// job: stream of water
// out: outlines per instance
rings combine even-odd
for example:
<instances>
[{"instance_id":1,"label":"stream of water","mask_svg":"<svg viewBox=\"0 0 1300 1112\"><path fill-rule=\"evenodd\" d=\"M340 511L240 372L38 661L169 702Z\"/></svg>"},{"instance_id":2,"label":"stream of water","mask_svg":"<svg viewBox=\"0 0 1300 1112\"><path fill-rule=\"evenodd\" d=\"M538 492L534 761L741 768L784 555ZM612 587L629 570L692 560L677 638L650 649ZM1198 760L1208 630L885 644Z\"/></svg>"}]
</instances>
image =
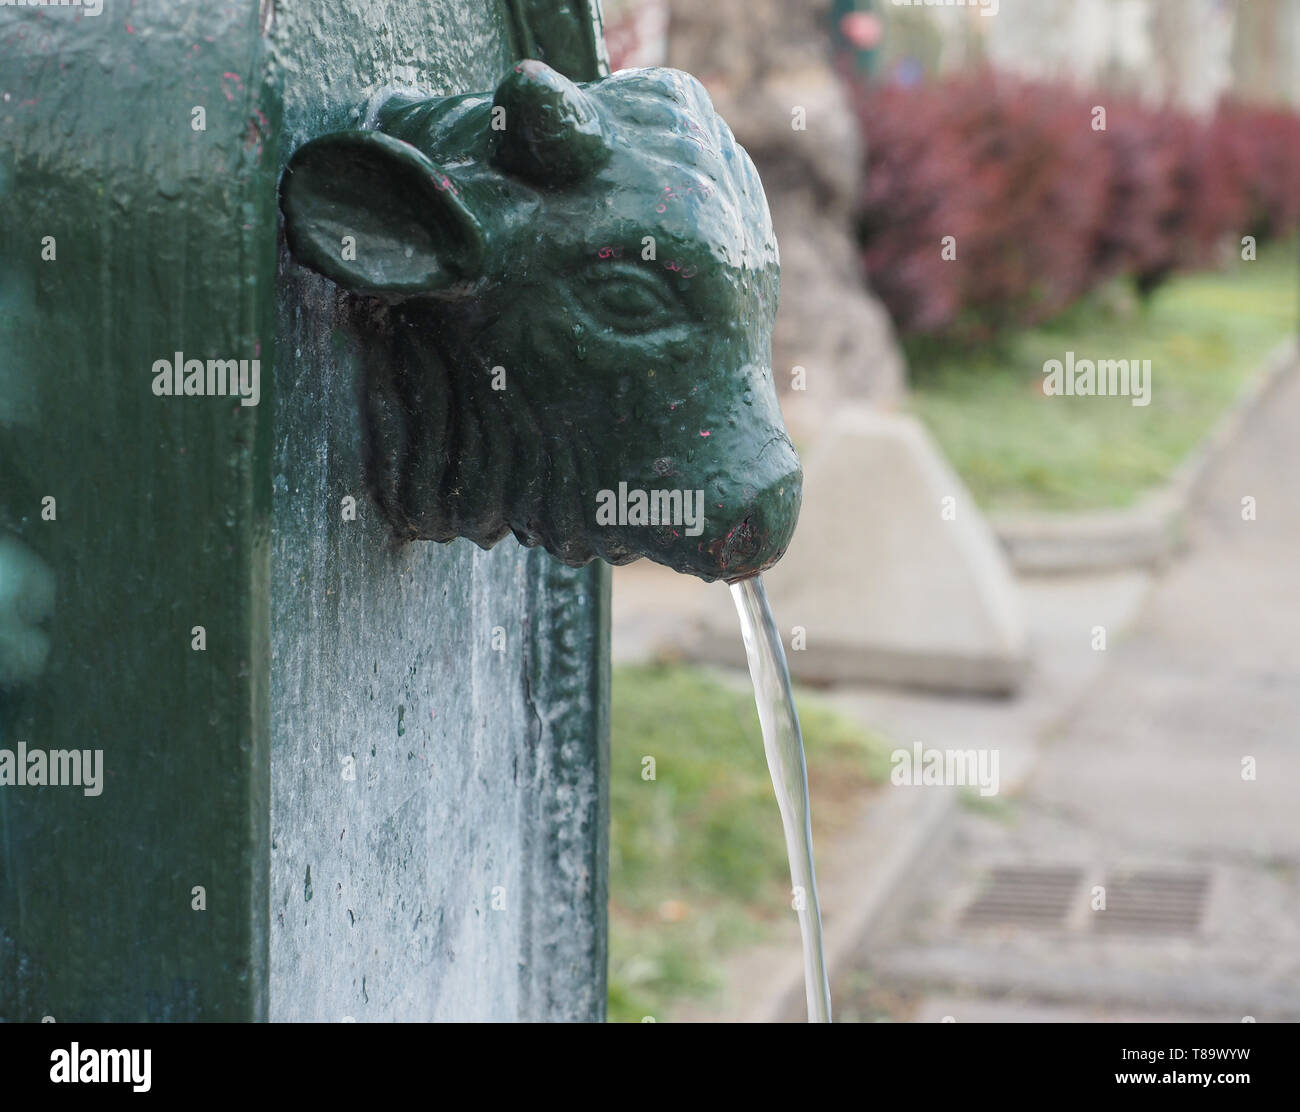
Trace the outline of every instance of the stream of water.
<instances>
[{"instance_id":1,"label":"stream of water","mask_svg":"<svg viewBox=\"0 0 1300 1112\"><path fill-rule=\"evenodd\" d=\"M770 772L783 825L801 934L809 1022L831 1022L831 1009L812 847L809 795L803 741L793 698L784 647L772 616L760 575L730 585L738 613Z\"/></svg>"}]
</instances>

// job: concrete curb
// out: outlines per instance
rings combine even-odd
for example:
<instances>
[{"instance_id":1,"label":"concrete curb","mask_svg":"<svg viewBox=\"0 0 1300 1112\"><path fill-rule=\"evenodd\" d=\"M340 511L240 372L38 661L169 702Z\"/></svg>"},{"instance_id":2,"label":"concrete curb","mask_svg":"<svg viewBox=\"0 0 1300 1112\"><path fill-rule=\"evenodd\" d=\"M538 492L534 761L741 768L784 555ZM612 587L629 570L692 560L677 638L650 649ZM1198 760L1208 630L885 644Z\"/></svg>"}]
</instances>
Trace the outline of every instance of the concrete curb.
<instances>
[{"instance_id":1,"label":"concrete curb","mask_svg":"<svg viewBox=\"0 0 1300 1112\"><path fill-rule=\"evenodd\" d=\"M990 522L1017 572L1036 574L1107 570L1135 566L1160 566L1184 547L1186 513L1198 494L1211 467L1238 435L1249 418L1288 374L1295 370L1300 356L1294 337L1276 347L1231 407L1164 486L1128 509L1067 514L991 514Z\"/></svg>"},{"instance_id":2,"label":"concrete curb","mask_svg":"<svg viewBox=\"0 0 1300 1112\"><path fill-rule=\"evenodd\" d=\"M827 966L832 985L859 957L866 937L890 921L898 891L925 856L941 847L961 791L951 788L900 788L886 784L872 794L853 828L819 851L818 887L822 910ZM682 1005L673 1017L675 1022L805 1022L806 1008L802 958L796 930L792 938L744 950L724 961L721 994L707 1003Z\"/></svg>"},{"instance_id":3,"label":"concrete curb","mask_svg":"<svg viewBox=\"0 0 1300 1112\"><path fill-rule=\"evenodd\" d=\"M819 880L819 895L823 906L824 936L828 974L833 987L843 973L856 964L871 936L890 927L906 907L896 897L928 855L942 848L961 793L959 789L935 787L897 787L887 784L852 833L839 841ZM753 1017L764 1022L804 1021L806 1010L802 963L797 961L790 984L772 994L768 1014Z\"/></svg>"},{"instance_id":4,"label":"concrete curb","mask_svg":"<svg viewBox=\"0 0 1300 1112\"><path fill-rule=\"evenodd\" d=\"M914 905L915 885L949 848L965 789L933 787L905 787L886 784L871 793L855 822L832 841L817 842L818 872L828 969L834 991L846 973L868 964L876 940L897 937ZM1055 734L1072 719L1103 671L1087 648L1072 648L1066 656L1059 640L1049 640L1054 666L1033 670L1027 690L1010 706L986 699L972 705L980 716L965 744L996 746L1003 753L1001 796L1017 798L1032 777L1041 753L1041 739ZM802 966L797 931L792 922L781 940L729 956L722 963L722 992L710 1001L678 1007L671 1018L678 1021L802 1022L805 1016ZM917 715L914 703L934 703L923 696L900 696L889 701L889 709L858 703L849 691L847 701L827 696L839 712L874 726L884 737L942 747L952 735L952 715ZM1056 607L1037 602L1037 623L1071 621L1085 608L1117 631L1128 628L1143 607L1138 599L1100 603L1094 592L1086 602L1076 598L1064 620ZM1060 587L1042 580L1031 592L1059 594ZM1121 574L1150 581L1149 572L1129 571ZM740 687L743 673L733 672Z\"/></svg>"},{"instance_id":5,"label":"concrete curb","mask_svg":"<svg viewBox=\"0 0 1300 1112\"><path fill-rule=\"evenodd\" d=\"M819 442L804 461L804 503L797 534L783 560L763 576L775 613L805 629L804 643L787 657L793 678L816 685L871 683L1006 696L1019 689L1029 665L1023 610L1003 549L968 491L922 423L912 415L881 412L865 404L845 402L825 421ZM701 658L736 666L745 663L732 613L720 622L701 621L688 651Z\"/></svg>"}]
</instances>

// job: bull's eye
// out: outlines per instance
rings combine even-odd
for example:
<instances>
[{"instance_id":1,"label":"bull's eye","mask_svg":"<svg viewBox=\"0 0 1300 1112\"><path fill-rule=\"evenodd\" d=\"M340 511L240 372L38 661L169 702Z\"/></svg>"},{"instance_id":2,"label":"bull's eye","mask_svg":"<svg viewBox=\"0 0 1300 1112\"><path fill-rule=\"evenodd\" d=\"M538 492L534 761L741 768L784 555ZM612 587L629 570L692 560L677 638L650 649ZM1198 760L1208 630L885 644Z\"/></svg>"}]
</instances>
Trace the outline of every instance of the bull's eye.
<instances>
[{"instance_id":1,"label":"bull's eye","mask_svg":"<svg viewBox=\"0 0 1300 1112\"><path fill-rule=\"evenodd\" d=\"M680 314L674 297L658 275L633 265L605 264L590 269L582 278L578 290L581 303L596 322L621 332L642 333L666 327L678 320Z\"/></svg>"}]
</instances>

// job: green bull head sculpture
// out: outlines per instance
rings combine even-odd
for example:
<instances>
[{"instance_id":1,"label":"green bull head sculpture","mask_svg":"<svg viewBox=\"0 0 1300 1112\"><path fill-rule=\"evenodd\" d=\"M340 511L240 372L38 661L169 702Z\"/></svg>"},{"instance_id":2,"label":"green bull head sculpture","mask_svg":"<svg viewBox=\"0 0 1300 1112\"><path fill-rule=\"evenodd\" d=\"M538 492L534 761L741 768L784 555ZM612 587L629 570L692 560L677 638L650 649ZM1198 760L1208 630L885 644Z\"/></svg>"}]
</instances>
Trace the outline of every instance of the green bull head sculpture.
<instances>
[{"instance_id":1,"label":"green bull head sculpture","mask_svg":"<svg viewBox=\"0 0 1300 1112\"><path fill-rule=\"evenodd\" d=\"M706 580L746 578L776 563L790 542L801 501L801 465L783 425L770 367L770 339L778 298L779 255L756 169L693 77L668 69L626 70L580 86L538 61L523 61L491 93L445 98L391 95L371 108L367 128L324 135L295 152L280 186L288 246L296 259L354 293L375 298L376 341L366 350L365 397L369 486L399 538L447 541L462 535L488 548L508 532L574 566L598 557L618 565L643 556Z\"/></svg>"}]
</instances>

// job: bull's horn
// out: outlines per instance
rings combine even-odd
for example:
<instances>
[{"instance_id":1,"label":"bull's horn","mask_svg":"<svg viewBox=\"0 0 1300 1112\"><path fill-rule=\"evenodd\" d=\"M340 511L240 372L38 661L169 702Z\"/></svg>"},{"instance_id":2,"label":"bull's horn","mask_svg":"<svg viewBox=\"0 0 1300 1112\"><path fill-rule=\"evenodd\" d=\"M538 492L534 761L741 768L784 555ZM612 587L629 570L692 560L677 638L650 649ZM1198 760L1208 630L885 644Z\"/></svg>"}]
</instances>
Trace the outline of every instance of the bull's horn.
<instances>
[{"instance_id":1,"label":"bull's horn","mask_svg":"<svg viewBox=\"0 0 1300 1112\"><path fill-rule=\"evenodd\" d=\"M541 61L527 60L517 63L498 86L494 101L494 134L498 141L493 161L509 171L543 183L562 183L590 174L606 162L610 152L598 110L592 100L577 85ZM504 108L504 119L498 124L499 110Z\"/></svg>"}]
</instances>

